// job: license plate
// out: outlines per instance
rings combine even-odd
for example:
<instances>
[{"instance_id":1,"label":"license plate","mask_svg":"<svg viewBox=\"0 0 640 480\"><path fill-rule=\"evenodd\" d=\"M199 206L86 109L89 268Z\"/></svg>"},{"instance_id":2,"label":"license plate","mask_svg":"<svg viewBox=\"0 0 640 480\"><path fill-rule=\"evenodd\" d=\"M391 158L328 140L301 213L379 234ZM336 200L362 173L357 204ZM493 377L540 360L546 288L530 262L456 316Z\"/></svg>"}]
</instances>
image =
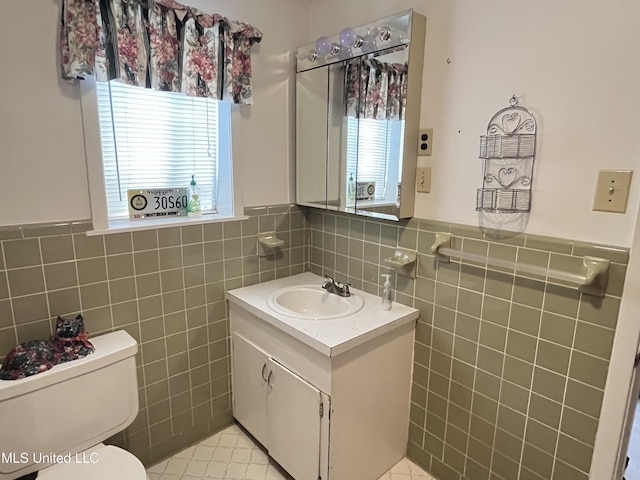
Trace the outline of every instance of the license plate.
<instances>
[{"instance_id":1,"label":"license plate","mask_svg":"<svg viewBox=\"0 0 640 480\"><path fill-rule=\"evenodd\" d=\"M356 200L373 200L375 195L375 182L357 182L356 191Z\"/></svg>"},{"instance_id":2,"label":"license plate","mask_svg":"<svg viewBox=\"0 0 640 480\"><path fill-rule=\"evenodd\" d=\"M156 189L127 189L128 198L129 219L140 219L157 217L178 216L187 216L188 188L158 188Z\"/></svg>"}]
</instances>

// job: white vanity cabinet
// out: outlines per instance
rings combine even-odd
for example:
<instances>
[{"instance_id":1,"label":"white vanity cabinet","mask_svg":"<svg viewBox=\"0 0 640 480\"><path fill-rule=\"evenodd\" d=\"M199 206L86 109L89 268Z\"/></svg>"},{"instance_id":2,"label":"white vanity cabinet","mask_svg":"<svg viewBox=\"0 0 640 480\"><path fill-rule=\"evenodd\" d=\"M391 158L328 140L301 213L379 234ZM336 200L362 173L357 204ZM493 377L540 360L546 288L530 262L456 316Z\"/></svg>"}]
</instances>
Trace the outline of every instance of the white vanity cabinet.
<instances>
[{"instance_id":1,"label":"white vanity cabinet","mask_svg":"<svg viewBox=\"0 0 640 480\"><path fill-rule=\"evenodd\" d=\"M361 311L348 317L329 320L303 320L288 318L273 312L267 305L266 298L278 288L322 282L322 278L309 273L228 291L232 352L232 387L234 416L267 450L270 456L297 480L376 480L405 455L407 446L415 321L418 315L417 310L394 303L391 312L380 311L380 298L360 292L366 302Z\"/></svg>"},{"instance_id":2,"label":"white vanity cabinet","mask_svg":"<svg viewBox=\"0 0 640 480\"><path fill-rule=\"evenodd\" d=\"M329 405L328 398L315 387L276 361L272 357L239 334L235 332L232 337L233 352L232 361L235 418L261 443L268 448L269 454L297 480L318 480L321 467L320 463L321 421L324 415L325 405Z\"/></svg>"}]
</instances>

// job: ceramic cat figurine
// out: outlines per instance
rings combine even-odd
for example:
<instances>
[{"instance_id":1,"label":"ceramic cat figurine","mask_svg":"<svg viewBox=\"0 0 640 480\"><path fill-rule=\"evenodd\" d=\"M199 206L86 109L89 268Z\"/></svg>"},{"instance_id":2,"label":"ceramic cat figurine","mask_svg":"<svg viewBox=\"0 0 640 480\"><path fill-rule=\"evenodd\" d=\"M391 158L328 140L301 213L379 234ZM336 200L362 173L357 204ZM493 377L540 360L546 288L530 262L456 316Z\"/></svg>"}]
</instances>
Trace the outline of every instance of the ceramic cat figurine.
<instances>
[{"instance_id":1,"label":"ceramic cat figurine","mask_svg":"<svg viewBox=\"0 0 640 480\"><path fill-rule=\"evenodd\" d=\"M0 380L16 380L43 372L60 363L71 361L86 356L94 351L94 347L87 339L88 335L84 328L83 315L78 315L74 318L66 318L58 316L56 322L56 334L49 340L33 340L25 342L13 348L7 355L0 371Z\"/></svg>"}]
</instances>

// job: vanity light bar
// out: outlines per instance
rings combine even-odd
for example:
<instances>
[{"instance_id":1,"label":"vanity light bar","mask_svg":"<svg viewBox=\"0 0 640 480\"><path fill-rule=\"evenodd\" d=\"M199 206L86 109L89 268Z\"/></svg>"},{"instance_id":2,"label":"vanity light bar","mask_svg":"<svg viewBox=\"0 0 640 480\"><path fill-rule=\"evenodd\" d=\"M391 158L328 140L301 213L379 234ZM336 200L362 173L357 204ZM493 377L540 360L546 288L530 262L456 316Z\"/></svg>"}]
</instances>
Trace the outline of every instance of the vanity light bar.
<instances>
[{"instance_id":1,"label":"vanity light bar","mask_svg":"<svg viewBox=\"0 0 640 480\"><path fill-rule=\"evenodd\" d=\"M413 10L408 10L372 23L353 28L345 28L339 33L327 36L321 36L314 42L303 46L296 51L297 65L297 72L303 71L352 58L403 45L409 43L411 32L411 19Z\"/></svg>"}]
</instances>

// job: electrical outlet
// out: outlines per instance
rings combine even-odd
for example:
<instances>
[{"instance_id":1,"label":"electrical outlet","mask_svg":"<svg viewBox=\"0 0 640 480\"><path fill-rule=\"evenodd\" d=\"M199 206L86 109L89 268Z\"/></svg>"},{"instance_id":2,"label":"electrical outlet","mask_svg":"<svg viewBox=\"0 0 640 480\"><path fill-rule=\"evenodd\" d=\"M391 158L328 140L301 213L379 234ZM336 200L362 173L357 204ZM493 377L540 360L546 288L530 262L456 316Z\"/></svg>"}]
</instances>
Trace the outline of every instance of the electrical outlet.
<instances>
[{"instance_id":1,"label":"electrical outlet","mask_svg":"<svg viewBox=\"0 0 640 480\"><path fill-rule=\"evenodd\" d=\"M433 132L433 128L428 128L426 129L420 129L418 133L418 155L425 156L432 156Z\"/></svg>"},{"instance_id":2,"label":"electrical outlet","mask_svg":"<svg viewBox=\"0 0 640 480\"><path fill-rule=\"evenodd\" d=\"M416 184L417 192L424 193L430 193L431 173L431 168L427 167L418 167L417 170L416 180Z\"/></svg>"},{"instance_id":3,"label":"electrical outlet","mask_svg":"<svg viewBox=\"0 0 640 480\"><path fill-rule=\"evenodd\" d=\"M633 171L629 170L599 170L593 206L593 210L609 212L625 213L626 210L632 175Z\"/></svg>"}]
</instances>

